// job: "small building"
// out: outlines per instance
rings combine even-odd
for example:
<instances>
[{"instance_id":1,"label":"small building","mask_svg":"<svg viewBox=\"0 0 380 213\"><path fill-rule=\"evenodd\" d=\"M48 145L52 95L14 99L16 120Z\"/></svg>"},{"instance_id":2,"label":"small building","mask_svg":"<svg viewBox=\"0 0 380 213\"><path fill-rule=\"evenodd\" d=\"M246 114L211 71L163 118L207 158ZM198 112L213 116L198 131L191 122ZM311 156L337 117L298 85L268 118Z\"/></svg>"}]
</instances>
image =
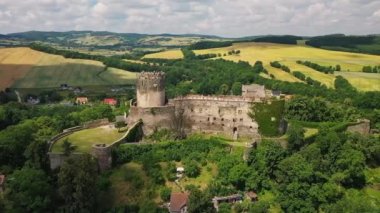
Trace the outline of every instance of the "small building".
<instances>
[{"instance_id":1,"label":"small building","mask_svg":"<svg viewBox=\"0 0 380 213\"><path fill-rule=\"evenodd\" d=\"M4 188L5 182L5 175L0 174L0 193L2 193L3 192L5 187Z\"/></svg>"},{"instance_id":2,"label":"small building","mask_svg":"<svg viewBox=\"0 0 380 213\"><path fill-rule=\"evenodd\" d=\"M258 196L255 192L251 191L250 191L246 193L246 197L252 202L258 201Z\"/></svg>"},{"instance_id":3,"label":"small building","mask_svg":"<svg viewBox=\"0 0 380 213\"><path fill-rule=\"evenodd\" d=\"M77 94L84 92L83 91L81 87L77 87L74 89L74 93Z\"/></svg>"},{"instance_id":4,"label":"small building","mask_svg":"<svg viewBox=\"0 0 380 213\"><path fill-rule=\"evenodd\" d=\"M76 104L81 105L87 104L88 102L88 98L86 97L77 97L76 100Z\"/></svg>"},{"instance_id":5,"label":"small building","mask_svg":"<svg viewBox=\"0 0 380 213\"><path fill-rule=\"evenodd\" d=\"M69 89L69 85L65 83L60 85L61 90L68 90Z\"/></svg>"},{"instance_id":6,"label":"small building","mask_svg":"<svg viewBox=\"0 0 380 213\"><path fill-rule=\"evenodd\" d=\"M183 177L184 171L185 171L184 167L177 167L176 172L177 172L176 177L179 178Z\"/></svg>"},{"instance_id":7,"label":"small building","mask_svg":"<svg viewBox=\"0 0 380 213\"><path fill-rule=\"evenodd\" d=\"M253 84L251 85L243 85L242 88L242 95L243 97L252 98L265 98L266 96L265 87L263 85Z\"/></svg>"},{"instance_id":8,"label":"small building","mask_svg":"<svg viewBox=\"0 0 380 213\"><path fill-rule=\"evenodd\" d=\"M38 97L34 96L28 96L27 101L28 104L35 105L40 103L40 99Z\"/></svg>"},{"instance_id":9,"label":"small building","mask_svg":"<svg viewBox=\"0 0 380 213\"><path fill-rule=\"evenodd\" d=\"M222 197L214 197L212 200L212 204L213 202L214 208L218 211L219 209L219 204L222 203L233 203L242 202L243 198L243 196L239 194L235 194L231 195Z\"/></svg>"},{"instance_id":10,"label":"small building","mask_svg":"<svg viewBox=\"0 0 380 213\"><path fill-rule=\"evenodd\" d=\"M117 105L117 100L113 98L105 98L103 101L103 103L108 105L113 106Z\"/></svg>"},{"instance_id":11,"label":"small building","mask_svg":"<svg viewBox=\"0 0 380 213\"><path fill-rule=\"evenodd\" d=\"M189 196L187 193L182 193L172 193L170 199L169 208L169 212L172 213L186 213L187 211L188 200Z\"/></svg>"}]
</instances>

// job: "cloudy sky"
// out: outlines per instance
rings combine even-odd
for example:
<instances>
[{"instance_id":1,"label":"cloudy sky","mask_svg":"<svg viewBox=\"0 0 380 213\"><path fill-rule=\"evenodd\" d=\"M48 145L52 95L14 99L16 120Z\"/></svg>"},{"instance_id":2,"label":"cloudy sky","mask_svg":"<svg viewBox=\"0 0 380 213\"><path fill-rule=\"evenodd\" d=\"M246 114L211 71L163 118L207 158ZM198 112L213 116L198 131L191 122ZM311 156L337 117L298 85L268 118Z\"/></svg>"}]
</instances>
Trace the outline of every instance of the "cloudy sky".
<instances>
[{"instance_id":1,"label":"cloudy sky","mask_svg":"<svg viewBox=\"0 0 380 213\"><path fill-rule=\"evenodd\" d=\"M0 0L0 34L33 30L54 31L83 30L103 30L116 32L157 33L171 33L182 34L187 33L210 34L233 37L238 37L252 35L277 34L316 35L335 33L358 34L369 34L380 33L380 0Z\"/></svg>"}]
</instances>

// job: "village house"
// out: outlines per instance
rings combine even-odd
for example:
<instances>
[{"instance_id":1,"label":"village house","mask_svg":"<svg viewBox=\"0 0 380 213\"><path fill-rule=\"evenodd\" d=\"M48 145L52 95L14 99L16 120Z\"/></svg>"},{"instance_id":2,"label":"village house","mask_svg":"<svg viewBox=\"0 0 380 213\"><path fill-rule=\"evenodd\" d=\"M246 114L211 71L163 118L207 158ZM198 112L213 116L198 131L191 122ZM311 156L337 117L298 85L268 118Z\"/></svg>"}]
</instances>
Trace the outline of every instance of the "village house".
<instances>
[{"instance_id":1,"label":"village house","mask_svg":"<svg viewBox=\"0 0 380 213\"><path fill-rule=\"evenodd\" d=\"M189 196L187 193L172 193L170 199L169 208L169 212L172 213L185 213L187 212L187 208Z\"/></svg>"},{"instance_id":2,"label":"village house","mask_svg":"<svg viewBox=\"0 0 380 213\"><path fill-rule=\"evenodd\" d=\"M75 103L79 105L84 105L88 103L88 98L86 97L77 97Z\"/></svg>"},{"instance_id":3,"label":"village house","mask_svg":"<svg viewBox=\"0 0 380 213\"><path fill-rule=\"evenodd\" d=\"M113 106L117 105L117 100L113 98L105 98L103 101L103 103L108 105Z\"/></svg>"},{"instance_id":4,"label":"village house","mask_svg":"<svg viewBox=\"0 0 380 213\"><path fill-rule=\"evenodd\" d=\"M212 202L214 206L217 212L219 209L219 204L224 203L229 203L234 204L232 203L242 202L243 198L243 196L239 194L235 194L231 195L222 197L217 197L217 196L212 199Z\"/></svg>"}]
</instances>

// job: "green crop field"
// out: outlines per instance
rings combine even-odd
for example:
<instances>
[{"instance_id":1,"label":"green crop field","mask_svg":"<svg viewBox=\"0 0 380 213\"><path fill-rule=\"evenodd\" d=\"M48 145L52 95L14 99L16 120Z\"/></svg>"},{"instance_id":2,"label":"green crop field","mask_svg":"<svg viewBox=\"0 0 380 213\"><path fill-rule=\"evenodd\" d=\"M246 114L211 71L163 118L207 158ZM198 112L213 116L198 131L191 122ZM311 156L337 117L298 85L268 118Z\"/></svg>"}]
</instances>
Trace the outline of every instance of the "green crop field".
<instances>
[{"instance_id":1,"label":"green crop field","mask_svg":"<svg viewBox=\"0 0 380 213\"><path fill-rule=\"evenodd\" d=\"M307 76L322 83L331 88L334 84L335 76L330 74L325 74L296 63L296 60L309 61L326 66L335 66L339 64L349 80L358 90L365 91L380 90L378 78L380 74L373 74L371 78L367 76L352 74L356 76L351 78L350 73L354 73L361 72L363 66L371 66L380 65L380 56L363 54L334 51L310 47L302 45L290 45L263 43L248 42L246 43L236 43L232 46L228 47L210 49L193 51L198 55L211 53L218 54L222 54L222 58L233 61L246 61L253 65L258 60L262 61L269 74L275 75L275 79L292 82L300 82L291 73L287 73L279 69L273 68L268 64L272 61L278 61L282 64L286 65L293 71L299 71L303 73ZM147 55L144 57L151 58L176 58L183 57L179 50L172 50L168 51ZM239 50L242 52L238 55L228 55L227 53L232 50Z\"/></svg>"},{"instance_id":2,"label":"green crop field","mask_svg":"<svg viewBox=\"0 0 380 213\"><path fill-rule=\"evenodd\" d=\"M102 126L97 128L87 129L76 132L61 139L56 142L53 147L52 152L62 152L63 150L62 143L63 145L64 140L68 139L71 144L76 147L75 152L81 152L90 153L92 145L97 144L110 144L119 139L127 132L119 132L116 128L108 126Z\"/></svg>"},{"instance_id":3,"label":"green crop field","mask_svg":"<svg viewBox=\"0 0 380 213\"><path fill-rule=\"evenodd\" d=\"M20 88L54 88L59 86L64 83L74 86L114 85L129 84L133 84L136 78L136 74L131 72L111 68L105 69L105 66L101 62L89 60L73 59L67 59L61 56L48 54L32 50L28 48L5 48L0 50L0 90L7 87Z\"/></svg>"}]
</instances>

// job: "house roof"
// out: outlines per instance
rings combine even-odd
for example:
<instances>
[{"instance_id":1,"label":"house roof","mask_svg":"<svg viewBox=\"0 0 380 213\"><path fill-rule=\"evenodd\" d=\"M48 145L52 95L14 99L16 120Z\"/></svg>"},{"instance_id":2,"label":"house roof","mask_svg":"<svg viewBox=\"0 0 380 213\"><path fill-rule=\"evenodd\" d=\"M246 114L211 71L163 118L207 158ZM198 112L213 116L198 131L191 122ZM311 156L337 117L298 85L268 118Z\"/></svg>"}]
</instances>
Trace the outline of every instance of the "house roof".
<instances>
[{"instance_id":1,"label":"house roof","mask_svg":"<svg viewBox=\"0 0 380 213\"><path fill-rule=\"evenodd\" d=\"M250 85L242 85L242 90L250 91L254 91L261 90L265 88L263 85L256 84L252 84Z\"/></svg>"},{"instance_id":2,"label":"house roof","mask_svg":"<svg viewBox=\"0 0 380 213\"><path fill-rule=\"evenodd\" d=\"M0 185L3 185L5 181L5 175L0 175Z\"/></svg>"},{"instance_id":3,"label":"house roof","mask_svg":"<svg viewBox=\"0 0 380 213\"><path fill-rule=\"evenodd\" d=\"M257 198L258 197L256 193L252 191L250 191L246 193L247 196L251 198Z\"/></svg>"},{"instance_id":4,"label":"house roof","mask_svg":"<svg viewBox=\"0 0 380 213\"><path fill-rule=\"evenodd\" d=\"M110 104L116 104L117 102L117 100L113 98L106 98L102 101L105 103Z\"/></svg>"},{"instance_id":5,"label":"house roof","mask_svg":"<svg viewBox=\"0 0 380 213\"><path fill-rule=\"evenodd\" d=\"M180 212L183 207L187 205L188 199L188 194L186 193L172 193L170 199L170 212Z\"/></svg>"},{"instance_id":6,"label":"house roof","mask_svg":"<svg viewBox=\"0 0 380 213\"><path fill-rule=\"evenodd\" d=\"M77 97L76 100L85 101L89 100L88 99L87 97Z\"/></svg>"}]
</instances>

